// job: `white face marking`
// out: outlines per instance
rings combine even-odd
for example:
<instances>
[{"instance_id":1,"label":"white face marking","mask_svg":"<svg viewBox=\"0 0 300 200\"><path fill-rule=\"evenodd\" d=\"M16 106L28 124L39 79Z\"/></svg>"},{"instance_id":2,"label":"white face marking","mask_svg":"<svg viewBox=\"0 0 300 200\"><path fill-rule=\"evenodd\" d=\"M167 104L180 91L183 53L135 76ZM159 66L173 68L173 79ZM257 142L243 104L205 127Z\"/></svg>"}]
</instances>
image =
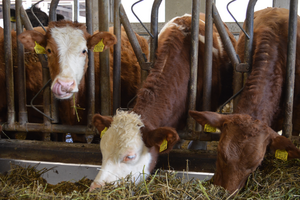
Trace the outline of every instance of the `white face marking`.
<instances>
[{"instance_id":1,"label":"white face marking","mask_svg":"<svg viewBox=\"0 0 300 200\"><path fill-rule=\"evenodd\" d=\"M203 43L204 45L205 43L205 36L204 36L200 34L199 33L198 39L199 37L199 41ZM213 54L218 55L218 49L217 49L213 47L212 46L212 50Z\"/></svg>"},{"instance_id":2,"label":"white face marking","mask_svg":"<svg viewBox=\"0 0 300 200\"><path fill-rule=\"evenodd\" d=\"M86 39L84 38L84 34L82 30L78 29L68 26L64 27L56 27L51 29L51 35L57 44L59 57L59 67L60 71L58 75L53 82L54 84L59 77L59 79L70 80L68 81L74 80L76 85L72 92L78 92L78 86L84 74L84 68L87 54L82 54L83 50L87 50ZM53 87L53 83L51 87Z\"/></svg>"},{"instance_id":3,"label":"white face marking","mask_svg":"<svg viewBox=\"0 0 300 200\"><path fill-rule=\"evenodd\" d=\"M150 173L149 168L151 161L151 155L148 148L144 144L140 130L140 128L144 126L140 118L140 116L132 112L130 113L122 111L117 111L117 113L114 117L111 125L105 133L101 140L100 144L100 148L102 153L102 166L101 170L96 177L94 181L97 185L102 185L106 182L111 182L119 180L125 177L130 174L132 175L132 180L137 183L141 181L143 177L143 169L146 177Z\"/></svg>"}]
</instances>

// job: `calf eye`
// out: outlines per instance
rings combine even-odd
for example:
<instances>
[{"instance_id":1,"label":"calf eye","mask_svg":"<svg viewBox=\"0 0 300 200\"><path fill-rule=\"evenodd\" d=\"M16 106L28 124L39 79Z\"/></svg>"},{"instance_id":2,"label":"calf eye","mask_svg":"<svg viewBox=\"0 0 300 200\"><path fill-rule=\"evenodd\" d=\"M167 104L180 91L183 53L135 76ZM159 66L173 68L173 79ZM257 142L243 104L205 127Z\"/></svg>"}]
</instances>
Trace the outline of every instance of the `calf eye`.
<instances>
[{"instance_id":1,"label":"calf eye","mask_svg":"<svg viewBox=\"0 0 300 200\"><path fill-rule=\"evenodd\" d=\"M84 54L88 51L86 49L81 52Z\"/></svg>"},{"instance_id":2,"label":"calf eye","mask_svg":"<svg viewBox=\"0 0 300 200\"><path fill-rule=\"evenodd\" d=\"M49 49L47 49L48 53L51 53L51 50Z\"/></svg>"},{"instance_id":3,"label":"calf eye","mask_svg":"<svg viewBox=\"0 0 300 200\"><path fill-rule=\"evenodd\" d=\"M124 157L124 162L130 161L135 159L136 158L136 154L132 155L128 155Z\"/></svg>"}]
</instances>

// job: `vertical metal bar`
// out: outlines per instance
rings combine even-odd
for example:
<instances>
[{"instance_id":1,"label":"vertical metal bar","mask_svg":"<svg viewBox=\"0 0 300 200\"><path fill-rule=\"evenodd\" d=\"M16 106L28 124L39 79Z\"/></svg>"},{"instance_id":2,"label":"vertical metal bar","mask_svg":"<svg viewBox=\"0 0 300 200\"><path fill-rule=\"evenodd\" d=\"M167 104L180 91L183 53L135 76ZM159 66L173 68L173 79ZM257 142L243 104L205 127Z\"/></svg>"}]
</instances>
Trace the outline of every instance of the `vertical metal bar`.
<instances>
[{"instance_id":1,"label":"vertical metal bar","mask_svg":"<svg viewBox=\"0 0 300 200\"><path fill-rule=\"evenodd\" d=\"M295 70L296 54L297 32L297 18L298 0L290 0L289 22L288 39L288 48L287 55L288 53L287 62L286 83L285 89L286 93L285 100L285 105L283 133L284 136L290 138L292 137L293 123L292 125L293 113L293 104L294 92Z\"/></svg>"},{"instance_id":2,"label":"vertical metal bar","mask_svg":"<svg viewBox=\"0 0 300 200\"><path fill-rule=\"evenodd\" d=\"M58 109L58 100L54 97L53 93L50 92L50 88L46 88L46 94L44 91L44 99L46 98L50 98L51 100L51 102L49 102L49 105L44 103L44 107L49 106L50 106L51 117L55 120L51 122L53 123L57 123L59 122ZM59 1L60 0L51 0L49 14L49 22L53 21L57 21L57 17L56 12ZM43 74L44 79L43 83L46 81L50 79L49 71L50 70L45 68L45 70L43 70L43 73L45 73L45 77ZM51 103L51 107L50 105ZM49 114L48 116L50 116ZM49 72L46 72L47 71ZM48 111L48 108L47 109Z\"/></svg>"},{"instance_id":3,"label":"vertical metal bar","mask_svg":"<svg viewBox=\"0 0 300 200\"><path fill-rule=\"evenodd\" d=\"M100 95L101 103L101 114L104 115L111 115L111 100L110 79L110 67L109 52L108 50L106 51L101 52L103 53L99 53L100 71L100 84L101 90L100 88L101 94L98 95ZM108 20L109 12L109 0L101 0L103 1L98 1L98 11L99 17L98 15L99 21L99 31L109 31L109 18Z\"/></svg>"},{"instance_id":4,"label":"vertical metal bar","mask_svg":"<svg viewBox=\"0 0 300 200\"><path fill-rule=\"evenodd\" d=\"M121 3L120 8L120 19L123 26L129 39L131 45L134 51L135 55L136 56L140 66L143 68L143 65L144 67L146 61L142 51L141 47L135 34L128 19L125 11Z\"/></svg>"},{"instance_id":5,"label":"vertical metal bar","mask_svg":"<svg viewBox=\"0 0 300 200\"><path fill-rule=\"evenodd\" d=\"M74 15L74 21L78 22L76 21L78 21L79 11L79 0L74 0L74 12L73 17Z\"/></svg>"},{"instance_id":6,"label":"vertical metal bar","mask_svg":"<svg viewBox=\"0 0 300 200\"><path fill-rule=\"evenodd\" d=\"M205 111L211 110L211 98L212 78L212 57L213 37L213 21L212 10L213 0L206 0L206 4L205 23L205 52L204 59L203 80L203 108L201 108ZM197 86L196 84L195 86L195 90L196 90ZM198 59L198 54L197 57Z\"/></svg>"},{"instance_id":7,"label":"vertical metal bar","mask_svg":"<svg viewBox=\"0 0 300 200\"><path fill-rule=\"evenodd\" d=\"M189 91L190 89L189 104L189 110L195 110L196 106L196 99L197 85L198 65L198 53L199 33L199 20L200 0L193 0L192 11L192 21L191 50L191 63L190 82L190 86ZM188 116L187 122L188 124L188 129L191 130L195 130L196 126L196 122L194 121L192 117Z\"/></svg>"},{"instance_id":8,"label":"vertical metal bar","mask_svg":"<svg viewBox=\"0 0 300 200\"><path fill-rule=\"evenodd\" d=\"M51 0L49 14L49 21L57 21L57 18L56 11L59 1L60 0Z\"/></svg>"},{"instance_id":9,"label":"vertical metal bar","mask_svg":"<svg viewBox=\"0 0 300 200\"><path fill-rule=\"evenodd\" d=\"M88 127L91 128L92 126L92 120L93 116L95 113L95 78L94 59L94 55L93 51L88 51L88 56L89 60L87 72L88 80L88 99L87 97L88 102L87 103L88 107L87 112L88 110L87 123ZM86 3L86 24L88 33L92 35L93 33L93 18L92 14L93 4L93 0L87 0ZM93 135L87 135L86 138L88 143L92 143Z\"/></svg>"},{"instance_id":10,"label":"vertical metal bar","mask_svg":"<svg viewBox=\"0 0 300 200\"><path fill-rule=\"evenodd\" d=\"M153 63L155 62L155 54L157 49L158 39L158 10L162 1L163 0L155 0L152 7L151 16L151 33L154 37L155 38L151 38L150 43L150 62Z\"/></svg>"},{"instance_id":11,"label":"vertical metal bar","mask_svg":"<svg viewBox=\"0 0 300 200\"><path fill-rule=\"evenodd\" d=\"M7 98L8 118L8 124L9 126L14 124L15 120L15 116L14 95L14 82L13 69L12 50L12 46L10 20L10 0L2 0L3 10L4 31L4 41L5 59L6 75L5 73L6 79L6 84Z\"/></svg>"},{"instance_id":12,"label":"vertical metal bar","mask_svg":"<svg viewBox=\"0 0 300 200\"><path fill-rule=\"evenodd\" d=\"M24 125L28 120L26 105L26 88L25 71L24 52L24 48L22 44L18 39L17 41L17 49L18 69L17 77L18 81L18 86L17 84L18 90L19 110L19 121L20 125ZM17 35L21 34L23 32L23 28L20 16L20 9L22 6L22 0L17 0L16 3L15 9L16 15L16 29Z\"/></svg>"},{"instance_id":13,"label":"vertical metal bar","mask_svg":"<svg viewBox=\"0 0 300 200\"><path fill-rule=\"evenodd\" d=\"M114 45L114 61L113 80L113 114L115 114L117 109L120 107L121 103L121 26L119 10L120 10L120 0L115 0L114 3L114 33L116 37L118 42Z\"/></svg>"}]
</instances>

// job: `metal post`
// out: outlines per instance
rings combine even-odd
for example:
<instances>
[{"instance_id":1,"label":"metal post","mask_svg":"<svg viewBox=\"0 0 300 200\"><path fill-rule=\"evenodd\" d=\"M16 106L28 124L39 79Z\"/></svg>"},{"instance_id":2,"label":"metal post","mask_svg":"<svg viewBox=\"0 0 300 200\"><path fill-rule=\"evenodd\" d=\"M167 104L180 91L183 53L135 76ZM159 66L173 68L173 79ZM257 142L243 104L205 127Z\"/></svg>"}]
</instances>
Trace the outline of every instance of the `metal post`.
<instances>
[{"instance_id":1,"label":"metal post","mask_svg":"<svg viewBox=\"0 0 300 200\"><path fill-rule=\"evenodd\" d=\"M206 0L206 4L205 23L205 52L204 59L203 80L203 106L202 110L205 111L211 110L211 98L212 78L212 60L213 34L213 19L212 10L213 0ZM197 92L196 88L197 84L196 84L195 89ZM198 54L197 57L198 59Z\"/></svg>"},{"instance_id":2,"label":"metal post","mask_svg":"<svg viewBox=\"0 0 300 200\"><path fill-rule=\"evenodd\" d=\"M5 59L6 75L5 73L6 79L6 84L7 98L8 118L8 126L12 125L15 121L15 116L14 95L14 81L13 70L12 49L12 43L10 21L10 0L2 0L3 10L4 31L4 41Z\"/></svg>"},{"instance_id":3,"label":"metal post","mask_svg":"<svg viewBox=\"0 0 300 200\"><path fill-rule=\"evenodd\" d=\"M74 0L74 12L73 17L74 15L74 21L78 22L76 21L78 21L79 11L79 0Z\"/></svg>"},{"instance_id":4,"label":"metal post","mask_svg":"<svg viewBox=\"0 0 300 200\"><path fill-rule=\"evenodd\" d=\"M19 121L20 125L24 125L28 120L26 105L26 83L25 76L24 57L24 48L21 42L17 40L17 50L18 68L18 72L17 76L18 82L18 86L19 114ZM20 13L20 9L22 6L22 0L17 0L16 3L15 9L16 15L16 29L17 35L21 34L23 31L23 27L21 22Z\"/></svg>"},{"instance_id":5,"label":"metal post","mask_svg":"<svg viewBox=\"0 0 300 200\"><path fill-rule=\"evenodd\" d=\"M88 107L87 112L88 110L87 123L88 127L90 128L94 127L92 125L92 120L93 116L95 113L95 78L94 59L94 54L92 51L88 51L88 56L89 60L87 72L88 80L87 78L88 84L88 99L87 97L88 102L87 103ZM93 33L93 19L92 15L93 1L91 0L87 0L86 3L86 24L88 33L92 35ZM91 143L93 139L93 135L86 135L86 137L87 143Z\"/></svg>"},{"instance_id":6,"label":"metal post","mask_svg":"<svg viewBox=\"0 0 300 200\"><path fill-rule=\"evenodd\" d=\"M99 52L100 72L100 84L101 90L100 88L101 94L100 93L101 104L101 114L104 115L111 115L111 100L110 79L110 66L109 53L111 53L107 50L100 53ZM99 21L99 31L109 31L109 21L108 17L109 13L109 0L101 0L103 1L98 1L98 11L99 17L98 15Z\"/></svg>"},{"instance_id":7,"label":"metal post","mask_svg":"<svg viewBox=\"0 0 300 200\"><path fill-rule=\"evenodd\" d=\"M121 30L120 13L119 15L120 7L120 0L115 0L114 3L114 33L116 37L118 42L114 45L114 61L113 80L113 114L115 114L117 109L120 107L121 103Z\"/></svg>"},{"instance_id":8,"label":"metal post","mask_svg":"<svg viewBox=\"0 0 300 200\"><path fill-rule=\"evenodd\" d=\"M155 0L152 7L151 16L151 33L154 37L155 38L151 38L150 43L150 62L153 63L155 62L155 54L157 49L158 37L158 10L160 5L162 1L163 0Z\"/></svg>"},{"instance_id":9,"label":"metal post","mask_svg":"<svg viewBox=\"0 0 300 200\"><path fill-rule=\"evenodd\" d=\"M287 55L288 53L287 62L286 81L285 92L286 90L285 103L284 122L283 131L283 135L291 139L292 135L293 126L292 122L293 116L293 106L294 90L295 70L296 54L297 32L297 18L298 0L290 0L289 22L288 39L288 50Z\"/></svg>"},{"instance_id":10,"label":"metal post","mask_svg":"<svg viewBox=\"0 0 300 200\"><path fill-rule=\"evenodd\" d=\"M189 110L195 110L196 106L196 101L197 85L198 65L198 57L199 29L199 19L200 1L198 0L193 0L192 11L192 21L191 50L191 65L190 80L190 84L189 91L190 89L189 102ZM190 130L195 130L196 126L196 123L194 119L190 116L188 116L187 122L189 131Z\"/></svg>"},{"instance_id":11,"label":"metal post","mask_svg":"<svg viewBox=\"0 0 300 200\"><path fill-rule=\"evenodd\" d=\"M49 21L57 21L57 18L56 11L59 1L60 0L51 0L49 14Z\"/></svg>"}]
</instances>

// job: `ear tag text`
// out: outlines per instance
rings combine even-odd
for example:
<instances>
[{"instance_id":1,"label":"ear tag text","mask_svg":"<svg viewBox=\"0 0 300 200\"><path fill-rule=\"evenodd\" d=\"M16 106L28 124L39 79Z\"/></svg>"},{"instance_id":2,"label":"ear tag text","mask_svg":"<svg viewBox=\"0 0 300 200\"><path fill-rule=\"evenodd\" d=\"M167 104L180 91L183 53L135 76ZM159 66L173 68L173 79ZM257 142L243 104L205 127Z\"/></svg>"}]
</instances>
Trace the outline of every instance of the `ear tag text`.
<instances>
[{"instance_id":1,"label":"ear tag text","mask_svg":"<svg viewBox=\"0 0 300 200\"><path fill-rule=\"evenodd\" d=\"M97 44L95 46L93 52L103 52L105 46L103 42L103 39L101 39L101 41Z\"/></svg>"},{"instance_id":2,"label":"ear tag text","mask_svg":"<svg viewBox=\"0 0 300 200\"><path fill-rule=\"evenodd\" d=\"M167 143L168 143L166 139L165 138L160 146L160 148L159 152L162 152L166 150L167 148Z\"/></svg>"},{"instance_id":3,"label":"ear tag text","mask_svg":"<svg viewBox=\"0 0 300 200\"><path fill-rule=\"evenodd\" d=\"M106 127L101 131L100 138L102 138L105 133L106 132L108 128Z\"/></svg>"},{"instance_id":4,"label":"ear tag text","mask_svg":"<svg viewBox=\"0 0 300 200\"><path fill-rule=\"evenodd\" d=\"M216 128L208 124L205 124L204 128L204 132L216 132Z\"/></svg>"},{"instance_id":5,"label":"ear tag text","mask_svg":"<svg viewBox=\"0 0 300 200\"><path fill-rule=\"evenodd\" d=\"M277 149L275 153L275 158L285 161L287 161L288 156L288 152L285 150L281 150Z\"/></svg>"},{"instance_id":6,"label":"ear tag text","mask_svg":"<svg viewBox=\"0 0 300 200\"><path fill-rule=\"evenodd\" d=\"M35 45L34 49L37 55L38 54L46 54L46 52L45 48L40 45L35 41Z\"/></svg>"}]
</instances>

